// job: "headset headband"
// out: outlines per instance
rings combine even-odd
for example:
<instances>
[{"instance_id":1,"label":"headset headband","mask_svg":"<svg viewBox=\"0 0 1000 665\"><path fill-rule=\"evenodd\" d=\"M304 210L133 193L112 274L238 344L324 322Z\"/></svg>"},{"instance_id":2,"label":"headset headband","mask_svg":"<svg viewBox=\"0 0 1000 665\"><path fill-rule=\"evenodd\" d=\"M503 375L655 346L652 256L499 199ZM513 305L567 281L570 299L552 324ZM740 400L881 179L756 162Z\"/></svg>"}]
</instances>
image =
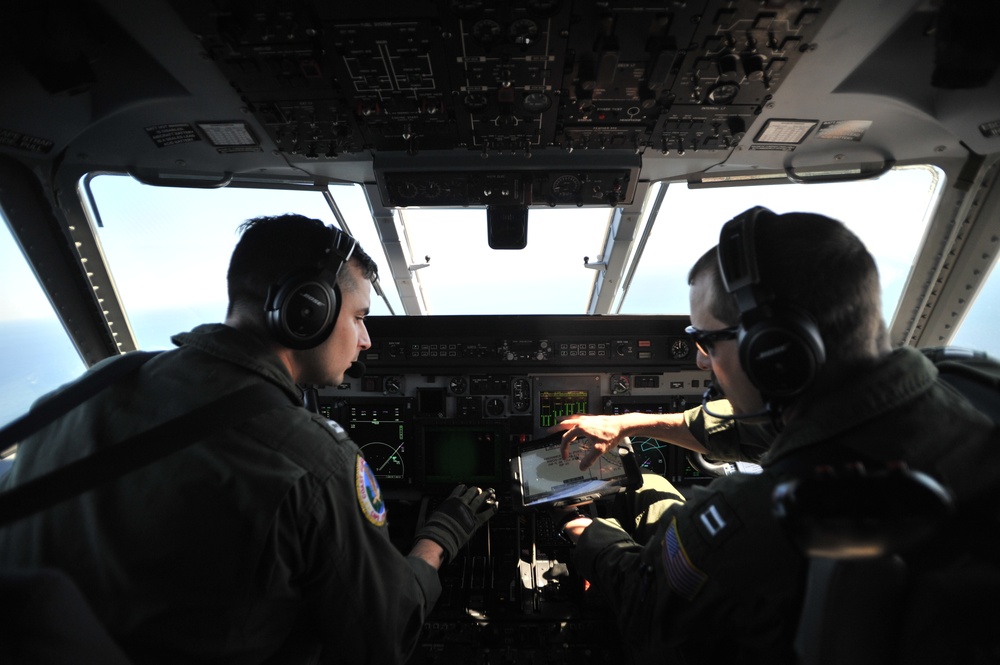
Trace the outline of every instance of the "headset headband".
<instances>
[{"instance_id":1,"label":"headset headband","mask_svg":"<svg viewBox=\"0 0 1000 665\"><path fill-rule=\"evenodd\" d=\"M738 339L741 366L767 402L769 411L776 413L784 403L802 393L812 384L820 367L825 361L825 349L815 321L809 313L790 303L782 302L776 297L774 289L761 281L756 241L757 223L764 215L777 219L776 213L758 205L735 217L723 226L717 250L721 278L727 292L733 296L740 311Z\"/></svg>"}]
</instances>

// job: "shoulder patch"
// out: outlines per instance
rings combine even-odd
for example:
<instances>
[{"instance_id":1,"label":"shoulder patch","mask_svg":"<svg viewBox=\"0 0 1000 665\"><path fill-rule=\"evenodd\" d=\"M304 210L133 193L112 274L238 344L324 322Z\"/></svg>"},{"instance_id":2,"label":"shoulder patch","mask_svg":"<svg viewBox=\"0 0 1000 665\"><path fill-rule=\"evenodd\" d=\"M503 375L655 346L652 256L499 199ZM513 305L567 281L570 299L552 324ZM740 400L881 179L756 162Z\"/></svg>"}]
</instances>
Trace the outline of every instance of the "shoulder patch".
<instances>
[{"instance_id":1,"label":"shoulder patch","mask_svg":"<svg viewBox=\"0 0 1000 665\"><path fill-rule=\"evenodd\" d=\"M668 583L673 590L689 601L693 600L709 577L691 562L681 541L677 528L677 520L673 518L665 533L662 549L662 559Z\"/></svg>"},{"instance_id":2,"label":"shoulder patch","mask_svg":"<svg viewBox=\"0 0 1000 665\"><path fill-rule=\"evenodd\" d=\"M361 510L368 521L376 526L384 526L386 522L386 508L377 479L360 452L356 457L356 472L355 482L357 499Z\"/></svg>"}]
</instances>

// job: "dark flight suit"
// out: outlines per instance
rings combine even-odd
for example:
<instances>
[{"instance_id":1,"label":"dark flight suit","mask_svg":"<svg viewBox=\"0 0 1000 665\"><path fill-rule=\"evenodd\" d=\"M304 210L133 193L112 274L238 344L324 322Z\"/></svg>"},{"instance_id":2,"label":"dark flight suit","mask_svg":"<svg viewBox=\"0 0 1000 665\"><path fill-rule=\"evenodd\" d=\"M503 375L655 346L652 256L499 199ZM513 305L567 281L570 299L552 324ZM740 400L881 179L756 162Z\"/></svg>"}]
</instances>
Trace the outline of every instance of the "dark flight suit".
<instances>
[{"instance_id":1,"label":"dark flight suit","mask_svg":"<svg viewBox=\"0 0 1000 665\"><path fill-rule=\"evenodd\" d=\"M689 500L666 500L653 507L654 532L645 544L635 542L614 520L598 520L585 530L574 552L573 565L592 585L589 593L600 593L609 600L626 641L635 648L638 662L691 663L793 663L791 647L801 608L806 562L781 530L772 513L772 490L780 479L773 468L794 453L825 443L838 443L863 452L867 458L883 461L905 459L911 468L927 472L953 491L960 506L991 494L1000 484L1000 444L994 424L937 377L937 370L918 350L903 348L833 392L807 401L773 442L760 475L739 474L718 478L706 486L694 488Z\"/></svg>"},{"instance_id":2,"label":"dark flight suit","mask_svg":"<svg viewBox=\"0 0 1000 665\"><path fill-rule=\"evenodd\" d=\"M65 570L76 581L105 625L136 663L301 663L310 662L395 663L404 661L415 647L424 620L442 591L436 570L421 559L401 555L388 538L386 511L376 482L353 441L336 436L339 426L307 411L284 365L256 339L221 324L210 324L173 338L181 348L163 353L22 444L14 467L0 483L0 489L46 472L106 444L120 440L251 383L270 381L289 396L279 408L248 416L244 422L137 471L112 484L0 530L0 567L50 566Z\"/></svg>"}]
</instances>

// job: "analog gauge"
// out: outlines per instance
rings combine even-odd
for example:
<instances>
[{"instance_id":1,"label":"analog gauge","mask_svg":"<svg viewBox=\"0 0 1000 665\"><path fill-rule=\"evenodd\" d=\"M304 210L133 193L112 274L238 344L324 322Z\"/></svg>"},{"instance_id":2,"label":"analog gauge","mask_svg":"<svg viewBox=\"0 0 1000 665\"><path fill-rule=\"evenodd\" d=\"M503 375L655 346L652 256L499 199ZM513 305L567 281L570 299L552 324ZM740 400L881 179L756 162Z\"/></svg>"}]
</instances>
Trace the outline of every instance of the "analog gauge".
<instances>
[{"instance_id":1,"label":"analog gauge","mask_svg":"<svg viewBox=\"0 0 1000 665\"><path fill-rule=\"evenodd\" d=\"M464 99L464 104L467 110L475 112L485 109L488 105L489 101L486 95L476 92L476 93L468 93Z\"/></svg>"},{"instance_id":2,"label":"analog gauge","mask_svg":"<svg viewBox=\"0 0 1000 665\"><path fill-rule=\"evenodd\" d=\"M440 196L442 192L442 188L440 184L432 181L428 183L424 186L423 191L424 195L429 198L436 198Z\"/></svg>"},{"instance_id":3,"label":"analog gauge","mask_svg":"<svg viewBox=\"0 0 1000 665\"><path fill-rule=\"evenodd\" d=\"M405 181L397 186L397 191L400 197L406 199L410 199L416 196L419 192L419 191L415 184L409 181Z\"/></svg>"},{"instance_id":4,"label":"analog gauge","mask_svg":"<svg viewBox=\"0 0 1000 665\"><path fill-rule=\"evenodd\" d=\"M629 392L631 388L630 378L625 375L613 375L611 379L611 385L610 389L612 394L624 394Z\"/></svg>"},{"instance_id":5,"label":"analog gauge","mask_svg":"<svg viewBox=\"0 0 1000 665\"><path fill-rule=\"evenodd\" d=\"M377 479L404 479L404 464L402 456L404 448L402 443L397 446L393 446L383 442L372 442L359 447L365 459Z\"/></svg>"},{"instance_id":6,"label":"analog gauge","mask_svg":"<svg viewBox=\"0 0 1000 665\"><path fill-rule=\"evenodd\" d=\"M481 43L486 44L491 44L497 41L500 37L502 30L500 24L493 20L489 19L483 19L478 21L472 26L471 31L474 38Z\"/></svg>"},{"instance_id":7,"label":"analog gauge","mask_svg":"<svg viewBox=\"0 0 1000 665\"><path fill-rule=\"evenodd\" d=\"M449 383L449 388L452 393L456 395L464 395L468 388L468 384L466 378L462 376L456 376L451 379Z\"/></svg>"},{"instance_id":8,"label":"analog gauge","mask_svg":"<svg viewBox=\"0 0 1000 665\"><path fill-rule=\"evenodd\" d=\"M557 199L564 200L570 200L574 198L579 191L581 186L580 180L576 177L572 175L562 175L555 179L552 184L552 192Z\"/></svg>"},{"instance_id":9,"label":"analog gauge","mask_svg":"<svg viewBox=\"0 0 1000 665\"><path fill-rule=\"evenodd\" d=\"M670 346L670 354L673 359L683 359L688 357L691 351L689 341L682 338L678 338L673 341Z\"/></svg>"},{"instance_id":10,"label":"analog gauge","mask_svg":"<svg viewBox=\"0 0 1000 665\"><path fill-rule=\"evenodd\" d=\"M732 102L740 92L740 88L738 83L725 81L719 83L708 92L708 100L714 104L728 104Z\"/></svg>"},{"instance_id":11,"label":"analog gauge","mask_svg":"<svg viewBox=\"0 0 1000 665\"><path fill-rule=\"evenodd\" d=\"M666 478L667 470L666 460L661 449L667 445L655 439L644 437L632 437L632 443L637 462L641 470L647 472L651 472Z\"/></svg>"},{"instance_id":12,"label":"analog gauge","mask_svg":"<svg viewBox=\"0 0 1000 665\"><path fill-rule=\"evenodd\" d=\"M521 413L529 411L531 403L531 391L530 382L525 378L515 378L512 382L512 390L511 388L512 401L511 405L513 411Z\"/></svg>"},{"instance_id":13,"label":"analog gauge","mask_svg":"<svg viewBox=\"0 0 1000 665\"><path fill-rule=\"evenodd\" d=\"M491 398L486 400L484 408L487 415L494 417L503 415L504 411L504 402L499 398Z\"/></svg>"},{"instance_id":14,"label":"analog gauge","mask_svg":"<svg viewBox=\"0 0 1000 665\"><path fill-rule=\"evenodd\" d=\"M534 114L542 113L549 109L551 105L551 99L548 94L541 92L530 92L525 95L523 104L526 111Z\"/></svg>"},{"instance_id":15,"label":"analog gauge","mask_svg":"<svg viewBox=\"0 0 1000 665\"><path fill-rule=\"evenodd\" d=\"M396 394L400 392L402 388L402 379L397 376L390 376L385 378L383 385L383 392L387 394Z\"/></svg>"},{"instance_id":16,"label":"analog gauge","mask_svg":"<svg viewBox=\"0 0 1000 665\"><path fill-rule=\"evenodd\" d=\"M508 31L511 41L516 44L527 45L534 43L537 37L538 31L538 25L531 19L524 18L517 20L510 24Z\"/></svg>"}]
</instances>

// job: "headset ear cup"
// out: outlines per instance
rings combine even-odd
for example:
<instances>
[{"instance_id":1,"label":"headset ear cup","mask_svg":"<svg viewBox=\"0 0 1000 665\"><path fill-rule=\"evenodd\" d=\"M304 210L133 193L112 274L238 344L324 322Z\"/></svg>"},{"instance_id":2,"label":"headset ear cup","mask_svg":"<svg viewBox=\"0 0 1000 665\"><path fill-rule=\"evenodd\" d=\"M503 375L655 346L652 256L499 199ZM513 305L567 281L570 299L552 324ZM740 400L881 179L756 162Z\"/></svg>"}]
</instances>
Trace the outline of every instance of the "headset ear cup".
<instances>
[{"instance_id":1,"label":"headset ear cup","mask_svg":"<svg viewBox=\"0 0 1000 665\"><path fill-rule=\"evenodd\" d=\"M816 325L808 315L791 308L772 308L770 315L750 325L745 329L741 326L739 336L739 349L741 364L750 379L766 398L789 398L800 394L810 386L825 358L825 349Z\"/></svg>"},{"instance_id":2,"label":"headset ear cup","mask_svg":"<svg viewBox=\"0 0 1000 665\"><path fill-rule=\"evenodd\" d=\"M329 233L328 243L314 265L296 270L269 287L265 302L265 317L268 330L273 339L288 348L297 349L306 349L318 346L329 337L335 326L341 305L341 293L337 280L341 270L350 259L357 245L356 240L336 227L324 226L317 220L311 220Z\"/></svg>"},{"instance_id":3,"label":"headset ear cup","mask_svg":"<svg viewBox=\"0 0 1000 665\"><path fill-rule=\"evenodd\" d=\"M272 288L269 294L266 309L267 326L273 338L284 346L294 349L305 349L317 346L330 336L336 321L340 307L339 286L331 287L312 270L305 273L299 273Z\"/></svg>"}]
</instances>

